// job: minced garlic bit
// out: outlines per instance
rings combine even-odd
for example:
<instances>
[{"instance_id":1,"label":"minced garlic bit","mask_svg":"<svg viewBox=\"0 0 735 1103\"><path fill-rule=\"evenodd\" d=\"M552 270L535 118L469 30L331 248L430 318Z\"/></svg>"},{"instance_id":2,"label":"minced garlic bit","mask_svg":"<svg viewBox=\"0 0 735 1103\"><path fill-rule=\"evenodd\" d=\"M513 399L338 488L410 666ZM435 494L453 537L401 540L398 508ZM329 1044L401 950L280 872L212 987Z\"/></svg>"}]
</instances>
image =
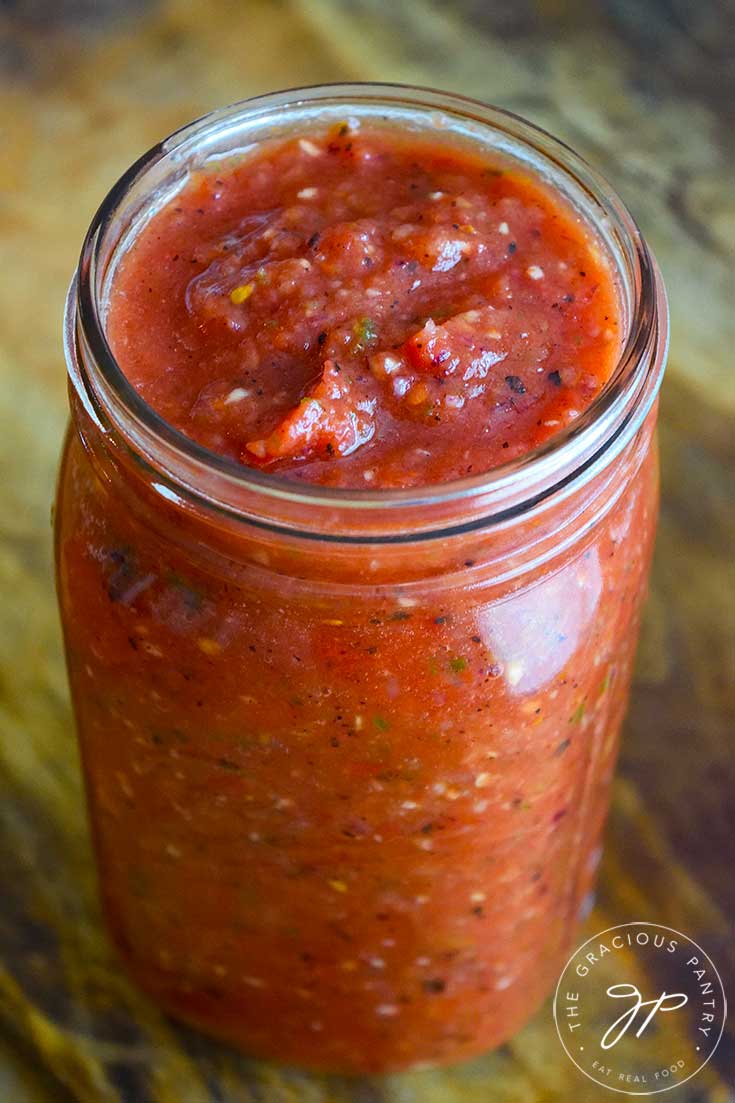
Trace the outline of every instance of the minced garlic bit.
<instances>
[{"instance_id":1,"label":"minced garlic bit","mask_svg":"<svg viewBox=\"0 0 735 1103\"><path fill-rule=\"evenodd\" d=\"M338 880L330 880L328 883L333 890L339 893L347 893L348 889L347 885L344 881Z\"/></svg>"},{"instance_id":2,"label":"minced garlic bit","mask_svg":"<svg viewBox=\"0 0 735 1103\"><path fill-rule=\"evenodd\" d=\"M311 199L315 197L318 193L318 189L315 187L308 187L301 189L297 194L298 199Z\"/></svg>"},{"instance_id":3,"label":"minced garlic bit","mask_svg":"<svg viewBox=\"0 0 735 1103\"><path fill-rule=\"evenodd\" d=\"M246 301L252 294L255 288L255 284L252 282L234 288L230 294L230 299L233 305L239 305Z\"/></svg>"},{"instance_id":4,"label":"minced garlic bit","mask_svg":"<svg viewBox=\"0 0 735 1103\"><path fill-rule=\"evenodd\" d=\"M504 221L499 224L498 228L498 232L503 235L509 235L510 230L507 222Z\"/></svg>"},{"instance_id":5,"label":"minced garlic bit","mask_svg":"<svg viewBox=\"0 0 735 1103\"><path fill-rule=\"evenodd\" d=\"M486 899L486 893L479 891L471 893L470 900L475 903L483 903Z\"/></svg>"},{"instance_id":6,"label":"minced garlic bit","mask_svg":"<svg viewBox=\"0 0 735 1103\"><path fill-rule=\"evenodd\" d=\"M536 265L533 265L527 268L527 274L531 279L536 280L541 280L544 276L544 272L542 268Z\"/></svg>"},{"instance_id":7,"label":"minced garlic bit","mask_svg":"<svg viewBox=\"0 0 735 1103\"><path fill-rule=\"evenodd\" d=\"M236 387L228 394L224 400L224 404L227 405L239 402L250 396L250 391L241 387Z\"/></svg>"},{"instance_id":8,"label":"minced garlic bit","mask_svg":"<svg viewBox=\"0 0 735 1103\"><path fill-rule=\"evenodd\" d=\"M486 772L482 772L475 777L475 781L474 783L477 788L482 788L486 787L490 784L492 777L491 773Z\"/></svg>"},{"instance_id":9,"label":"minced garlic bit","mask_svg":"<svg viewBox=\"0 0 735 1103\"><path fill-rule=\"evenodd\" d=\"M381 1004L376 1007L376 1014L383 1017L392 1017L398 1015L399 1009L397 1005L391 1004Z\"/></svg>"},{"instance_id":10,"label":"minced garlic bit","mask_svg":"<svg viewBox=\"0 0 735 1103\"><path fill-rule=\"evenodd\" d=\"M439 190L439 191L430 192L428 198L432 200L437 200L442 199L445 193Z\"/></svg>"},{"instance_id":11,"label":"minced garlic bit","mask_svg":"<svg viewBox=\"0 0 735 1103\"><path fill-rule=\"evenodd\" d=\"M219 654L222 649L221 644L212 638L204 637L200 637L197 642L200 650L205 654L211 656Z\"/></svg>"},{"instance_id":12,"label":"minced garlic bit","mask_svg":"<svg viewBox=\"0 0 735 1103\"><path fill-rule=\"evenodd\" d=\"M317 145L308 139L301 138L298 143L301 150L309 156L316 157L320 155L321 151Z\"/></svg>"}]
</instances>

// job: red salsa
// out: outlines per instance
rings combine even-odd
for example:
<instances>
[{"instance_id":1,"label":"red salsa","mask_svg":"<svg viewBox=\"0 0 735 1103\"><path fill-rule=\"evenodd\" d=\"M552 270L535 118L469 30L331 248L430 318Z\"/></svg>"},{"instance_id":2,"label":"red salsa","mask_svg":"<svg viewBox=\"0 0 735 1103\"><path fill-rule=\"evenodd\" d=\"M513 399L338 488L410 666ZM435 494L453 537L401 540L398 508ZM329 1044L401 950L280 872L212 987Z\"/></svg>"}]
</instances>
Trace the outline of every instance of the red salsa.
<instances>
[{"instance_id":1,"label":"red salsa","mask_svg":"<svg viewBox=\"0 0 735 1103\"><path fill-rule=\"evenodd\" d=\"M620 348L618 302L609 265L586 225L560 198L523 170L444 143L346 124L327 134L278 142L225 171L201 173L143 231L117 272L107 325L114 353L144 398L172 424L213 451L278 474L336 486L403 487L441 482L482 472L532 449L580 414L608 378Z\"/></svg>"},{"instance_id":2,"label":"red salsa","mask_svg":"<svg viewBox=\"0 0 735 1103\"><path fill-rule=\"evenodd\" d=\"M253 1053L332 1070L376 1071L457 1060L497 1045L523 1025L558 975L594 877L655 524L657 484L651 419L608 469L524 522L418 544L320 544L239 523L161 489L156 474L106 441L78 400L62 468L57 527L60 602L105 908L116 944L134 977L164 1008ZM355 121L258 146L255 152L196 174L145 223L113 274L105 329L121 369L150 406L188 437L241 465L296 482L373 490L433 485L485 472L552 437L590 405L612 373L622 342L620 297L610 261L594 233L562 197L520 165L451 141Z\"/></svg>"}]
</instances>

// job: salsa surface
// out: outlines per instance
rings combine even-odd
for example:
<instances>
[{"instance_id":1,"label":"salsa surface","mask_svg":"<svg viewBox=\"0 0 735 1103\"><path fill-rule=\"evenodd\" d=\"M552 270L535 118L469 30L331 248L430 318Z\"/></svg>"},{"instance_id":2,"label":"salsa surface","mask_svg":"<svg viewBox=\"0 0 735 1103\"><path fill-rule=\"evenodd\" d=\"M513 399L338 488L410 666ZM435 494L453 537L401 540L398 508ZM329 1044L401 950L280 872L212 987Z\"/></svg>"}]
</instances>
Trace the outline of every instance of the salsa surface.
<instances>
[{"instance_id":1,"label":"salsa surface","mask_svg":"<svg viewBox=\"0 0 735 1103\"><path fill-rule=\"evenodd\" d=\"M107 321L110 344L124 372L148 403L173 425L214 452L288 477L342 487L403 487L432 484L480 473L534 448L578 416L608 380L620 349L620 314L615 283L598 241L564 201L518 167L462 147L354 123L342 123L330 131L264 145L256 154L218 171L197 174L144 228L116 271Z\"/></svg>"}]
</instances>

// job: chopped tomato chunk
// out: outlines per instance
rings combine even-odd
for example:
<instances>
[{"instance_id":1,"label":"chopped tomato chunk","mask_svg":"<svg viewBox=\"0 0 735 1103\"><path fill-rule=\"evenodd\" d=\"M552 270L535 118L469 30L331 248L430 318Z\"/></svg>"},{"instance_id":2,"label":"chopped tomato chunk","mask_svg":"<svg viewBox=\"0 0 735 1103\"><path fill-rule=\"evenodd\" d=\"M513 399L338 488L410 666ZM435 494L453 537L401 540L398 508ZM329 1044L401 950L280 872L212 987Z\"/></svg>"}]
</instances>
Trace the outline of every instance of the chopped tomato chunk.
<instances>
[{"instance_id":1,"label":"chopped tomato chunk","mask_svg":"<svg viewBox=\"0 0 735 1103\"><path fill-rule=\"evenodd\" d=\"M262 461L304 455L309 452L346 456L368 441L374 433L375 425L372 415L375 407L375 399L359 396L354 380L333 361L329 360L324 363L323 375L319 381L267 438L247 442L246 448L251 455Z\"/></svg>"}]
</instances>

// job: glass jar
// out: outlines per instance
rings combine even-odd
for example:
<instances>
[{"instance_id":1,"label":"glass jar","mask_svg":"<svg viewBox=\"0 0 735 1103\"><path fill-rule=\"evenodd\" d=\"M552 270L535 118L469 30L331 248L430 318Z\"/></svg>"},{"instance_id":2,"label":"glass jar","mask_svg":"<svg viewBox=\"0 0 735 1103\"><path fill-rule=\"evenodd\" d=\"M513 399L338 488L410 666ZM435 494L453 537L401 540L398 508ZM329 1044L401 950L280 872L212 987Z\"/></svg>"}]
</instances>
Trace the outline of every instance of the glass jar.
<instances>
[{"instance_id":1,"label":"glass jar","mask_svg":"<svg viewBox=\"0 0 735 1103\"><path fill-rule=\"evenodd\" d=\"M656 396L666 356L667 316L662 280L636 225L607 184L569 149L522 120L463 98L403 87L351 85L277 93L213 113L149 151L114 187L93 221L69 297L65 331L73 415L61 467L57 516L58 590L103 901L112 937L131 975L164 1009L254 1054L329 1070L363 1073L456 1060L501 1044L534 1012L560 971L592 885L630 676L657 515ZM617 272L628 338L614 376L587 412L543 447L499 469L455 483L402 491L349 491L289 482L214 456L159 419L123 377L105 339L105 309L117 261L134 235L195 169L271 137L348 116L452 133L518 160L561 192L596 231Z\"/></svg>"}]
</instances>

